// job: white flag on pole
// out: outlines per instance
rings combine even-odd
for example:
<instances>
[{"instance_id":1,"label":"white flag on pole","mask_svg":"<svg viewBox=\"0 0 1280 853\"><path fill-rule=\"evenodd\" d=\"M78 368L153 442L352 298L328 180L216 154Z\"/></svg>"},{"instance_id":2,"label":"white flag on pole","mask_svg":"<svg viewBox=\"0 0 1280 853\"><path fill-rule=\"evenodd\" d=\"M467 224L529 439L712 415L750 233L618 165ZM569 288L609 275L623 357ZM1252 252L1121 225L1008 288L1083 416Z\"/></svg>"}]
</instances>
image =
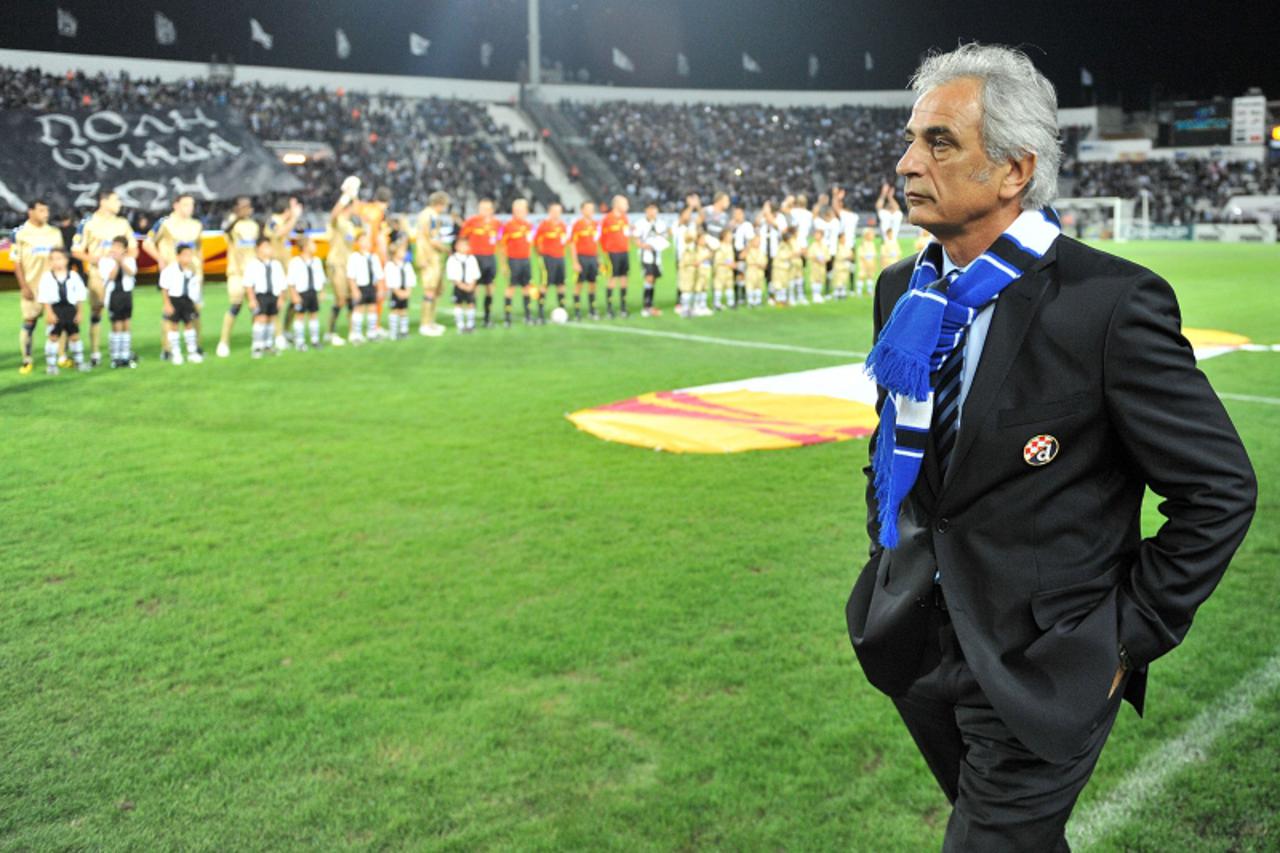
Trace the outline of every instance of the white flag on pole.
<instances>
[{"instance_id":1,"label":"white flag on pole","mask_svg":"<svg viewBox=\"0 0 1280 853\"><path fill-rule=\"evenodd\" d=\"M808 60L808 75L810 79L816 78L818 76L820 65L818 57L814 54L810 54Z\"/></svg>"},{"instance_id":2,"label":"white flag on pole","mask_svg":"<svg viewBox=\"0 0 1280 853\"><path fill-rule=\"evenodd\" d=\"M57 31L59 36L75 38L78 31L78 21L71 12L59 7L57 10Z\"/></svg>"},{"instance_id":3,"label":"white flag on pole","mask_svg":"<svg viewBox=\"0 0 1280 853\"><path fill-rule=\"evenodd\" d=\"M690 68L688 58L682 53L678 53L676 60L676 70L678 75L684 77L688 77L690 73Z\"/></svg>"},{"instance_id":4,"label":"white flag on pole","mask_svg":"<svg viewBox=\"0 0 1280 853\"><path fill-rule=\"evenodd\" d=\"M483 42L480 46L480 61L483 67L487 69L490 65L493 52L493 45L489 42Z\"/></svg>"},{"instance_id":5,"label":"white flag on pole","mask_svg":"<svg viewBox=\"0 0 1280 853\"><path fill-rule=\"evenodd\" d=\"M743 52L742 57L742 66L744 71L751 73L761 73L762 70L758 62L747 54Z\"/></svg>"},{"instance_id":6,"label":"white flag on pole","mask_svg":"<svg viewBox=\"0 0 1280 853\"><path fill-rule=\"evenodd\" d=\"M622 70L629 72L635 72L635 67L631 59L617 47L612 47L612 61L614 66Z\"/></svg>"},{"instance_id":7,"label":"white flag on pole","mask_svg":"<svg viewBox=\"0 0 1280 853\"><path fill-rule=\"evenodd\" d=\"M171 45L175 43L177 38L176 33L176 28L173 21L157 10L154 14L155 37L158 44L163 45Z\"/></svg>"},{"instance_id":8,"label":"white flag on pole","mask_svg":"<svg viewBox=\"0 0 1280 853\"><path fill-rule=\"evenodd\" d=\"M250 30L251 40L261 46L266 50L272 49L273 43L273 38L271 34L267 33L258 20L254 18L250 18Z\"/></svg>"},{"instance_id":9,"label":"white flag on pole","mask_svg":"<svg viewBox=\"0 0 1280 853\"><path fill-rule=\"evenodd\" d=\"M423 37L416 33L409 32L409 45L412 55L417 56L422 56L426 54L431 43L430 40Z\"/></svg>"},{"instance_id":10,"label":"white flag on pole","mask_svg":"<svg viewBox=\"0 0 1280 853\"><path fill-rule=\"evenodd\" d=\"M351 46L348 38L342 28L335 29L336 51L338 58L345 59L349 57L351 50Z\"/></svg>"},{"instance_id":11,"label":"white flag on pole","mask_svg":"<svg viewBox=\"0 0 1280 853\"><path fill-rule=\"evenodd\" d=\"M1085 87L1092 87L1094 83L1093 75L1085 68L1081 66L1080 73L1081 85Z\"/></svg>"},{"instance_id":12,"label":"white flag on pole","mask_svg":"<svg viewBox=\"0 0 1280 853\"><path fill-rule=\"evenodd\" d=\"M864 55L864 64L865 70L870 71L874 69L874 62L871 54L868 50Z\"/></svg>"}]
</instances>

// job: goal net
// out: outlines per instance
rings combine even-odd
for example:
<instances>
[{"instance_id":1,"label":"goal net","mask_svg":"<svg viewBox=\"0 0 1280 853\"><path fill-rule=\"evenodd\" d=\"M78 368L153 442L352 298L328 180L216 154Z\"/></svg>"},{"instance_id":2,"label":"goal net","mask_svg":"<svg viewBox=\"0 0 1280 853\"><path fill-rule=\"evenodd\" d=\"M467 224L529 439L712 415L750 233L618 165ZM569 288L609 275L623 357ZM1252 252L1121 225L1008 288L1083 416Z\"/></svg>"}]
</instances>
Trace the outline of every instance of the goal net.
<instances>
[{"instance_id":1,"label":"goal net","mask_svg":"<svg viewBox=\"0 0 1280 853\"><path fill-rule=\"evenodd\" d=\"M1132 228L1127 215L1128 203L1121 197L1107 197L1071 198L1059 198L1053 204L1061 219L1064 233L1074 237L1088 239L1111 239L1123 242L1130 237Z\"/></svg>"}]
</instances>

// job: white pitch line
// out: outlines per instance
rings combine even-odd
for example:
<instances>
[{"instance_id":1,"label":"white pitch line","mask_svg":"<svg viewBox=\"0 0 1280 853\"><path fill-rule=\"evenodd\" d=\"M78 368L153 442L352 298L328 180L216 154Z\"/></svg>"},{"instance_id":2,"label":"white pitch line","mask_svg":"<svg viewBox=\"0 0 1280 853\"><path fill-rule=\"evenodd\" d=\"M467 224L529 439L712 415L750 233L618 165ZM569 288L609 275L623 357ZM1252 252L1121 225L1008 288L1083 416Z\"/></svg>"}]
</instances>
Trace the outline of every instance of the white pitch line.
<instances>
[{"instance_id":1,"label":"white pitch line","mask_svg":"<svg viewBox=\"0 0 1280 853\"><path fill-rule=\"evenodd\" d=\"M1258 396L1232 393L1219 393L1218 396L1223 399L1228 400L1266 404L1275 405L1280 405L1280 398Z\"/></svg>"},{"instance_id":2,"label":"white pitch line","mask_svg":"<svg viewBox=\"0 0 1280 853\"><path fill-rule=\"evenodd\" d=\"M865 358L868 353L860 352L814 348L775 343L742 340L629 327L598 325L574 324L570 328L658 337L712 344L750 348L804 353L844 358Z\"/></svg>"},{"instance_id":3,"label":"white pitch line","mask_svg":"<svg viewBox=\"0 0 1280 853\"><path fill-rule=\"evenodd\" d=\"M1175 775L1190 765L1206 759L1215 741L1231 727L1250 716L1259 701L1280 685L1280 653L1271 658L1258 670L1242 679L1223 699L1200 713L1186 728L1182 734L1146 758L1105 798L1092 804L1077 818L1071 821L1068 831L1072 845L1085 849L1103 840L1113 831L1136 818L1140 809L1160 795Z\"/></svg>"}]
</instances>

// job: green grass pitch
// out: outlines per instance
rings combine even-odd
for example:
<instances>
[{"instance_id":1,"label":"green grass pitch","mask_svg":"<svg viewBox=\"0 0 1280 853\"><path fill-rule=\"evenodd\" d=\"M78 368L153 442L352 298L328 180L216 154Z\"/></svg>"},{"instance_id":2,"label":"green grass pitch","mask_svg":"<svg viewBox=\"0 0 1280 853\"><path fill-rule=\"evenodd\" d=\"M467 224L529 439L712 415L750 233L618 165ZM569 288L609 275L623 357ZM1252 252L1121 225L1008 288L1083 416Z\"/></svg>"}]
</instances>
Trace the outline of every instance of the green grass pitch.
<instances>
[{"instance_id":1,"label":"green grass pitch","mask_svg":"<svg viewBox=\"0 0 1280 853\"><path fill-rule=\"evenodd\" d=\"M232 358L176 368L158 362L158 300L145 287L136 316L140 370L18 376L16 293L0 293L0 399L3 403L3 559L0 563L0 849L27 850L529 849L924 850L940 845L947 805L888 701L865 683L846 640L842 604L866 551L860 476L866 441L727 456L669 455L606 443L573 429L564 413L650 391L840 364L838 357L553 327L492 331L249 360L247 316L241 317ZM1227 400L1260 475L1262 502L1250 536L1183 646L1154 666L1146 721L1126 706L1077 813L1126 790L1126 779L1280 651L1280 513L1280 405ZM1280 847L1280 697L1271 690L1201 755L1099 837L1098 850L1274 850ZM1132 243L1107 247L1161 271L1178 289L1186 325L1244 333L1261 343L1280 343L1280 247ZM860 352L870 346L869 298L801 310L734 311L699 321L630 318L630 326ZM1231 353L1203 364L1219 393L1280 398L1280 353ZM217 285L209 290L203 343L211 354L226 297ZM661 284L660 305L670 309L673 275Z\"/></svg>"}]
</instances>

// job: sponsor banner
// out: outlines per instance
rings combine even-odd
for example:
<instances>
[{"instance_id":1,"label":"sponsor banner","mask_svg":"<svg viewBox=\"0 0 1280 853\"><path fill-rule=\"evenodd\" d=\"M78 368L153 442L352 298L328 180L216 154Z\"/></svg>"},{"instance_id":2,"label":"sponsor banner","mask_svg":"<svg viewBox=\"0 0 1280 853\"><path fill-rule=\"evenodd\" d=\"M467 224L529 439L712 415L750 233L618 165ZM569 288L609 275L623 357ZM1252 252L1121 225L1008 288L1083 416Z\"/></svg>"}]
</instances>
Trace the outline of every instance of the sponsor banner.
<instances>
[{"instance_id":1,"label":"sponsor banner","mask_svg":"<svg viewBox=\"0 0 1280 853\"><path fill-rule=\"evenodd\" d=\"M25 212L27 199L44 198L56 210L97 208L97 193L107 188L119 192L124 208L167 212L176 196L189 192L197 202L228 199L240 194L257 195L301 189L302 185L277 158L270 154L229 109L213 105L145 111L95 111L39 112L28 110L0 110L0 191L0 199L16 210Z\"/></svg>"},{"instance_id":2,"label":"sponsor banner","mask_svg":"<svg viewBox=\"0 0 1280 853\"><path fill-rule=\"evenodd\" d=\"M1275 224L1241 223L1239 224L1197 224L1193 226L1193 239L1199 241L1239 243L1237 242L1275 243L1277 236L1277 228Z\"/></svg>"},{"instance_id":3,"label":"sponsor banner","mask_svg":"<svg viewBox=\"0 0 1280 853\"><path fill-rule=\"evenodd\" d=\"M1147 227L1141 223L1125 222L1120 229L1119 239L1138 240L1192 240L1192 226L1152 223Z\"/></svg>"}]
</instances>

